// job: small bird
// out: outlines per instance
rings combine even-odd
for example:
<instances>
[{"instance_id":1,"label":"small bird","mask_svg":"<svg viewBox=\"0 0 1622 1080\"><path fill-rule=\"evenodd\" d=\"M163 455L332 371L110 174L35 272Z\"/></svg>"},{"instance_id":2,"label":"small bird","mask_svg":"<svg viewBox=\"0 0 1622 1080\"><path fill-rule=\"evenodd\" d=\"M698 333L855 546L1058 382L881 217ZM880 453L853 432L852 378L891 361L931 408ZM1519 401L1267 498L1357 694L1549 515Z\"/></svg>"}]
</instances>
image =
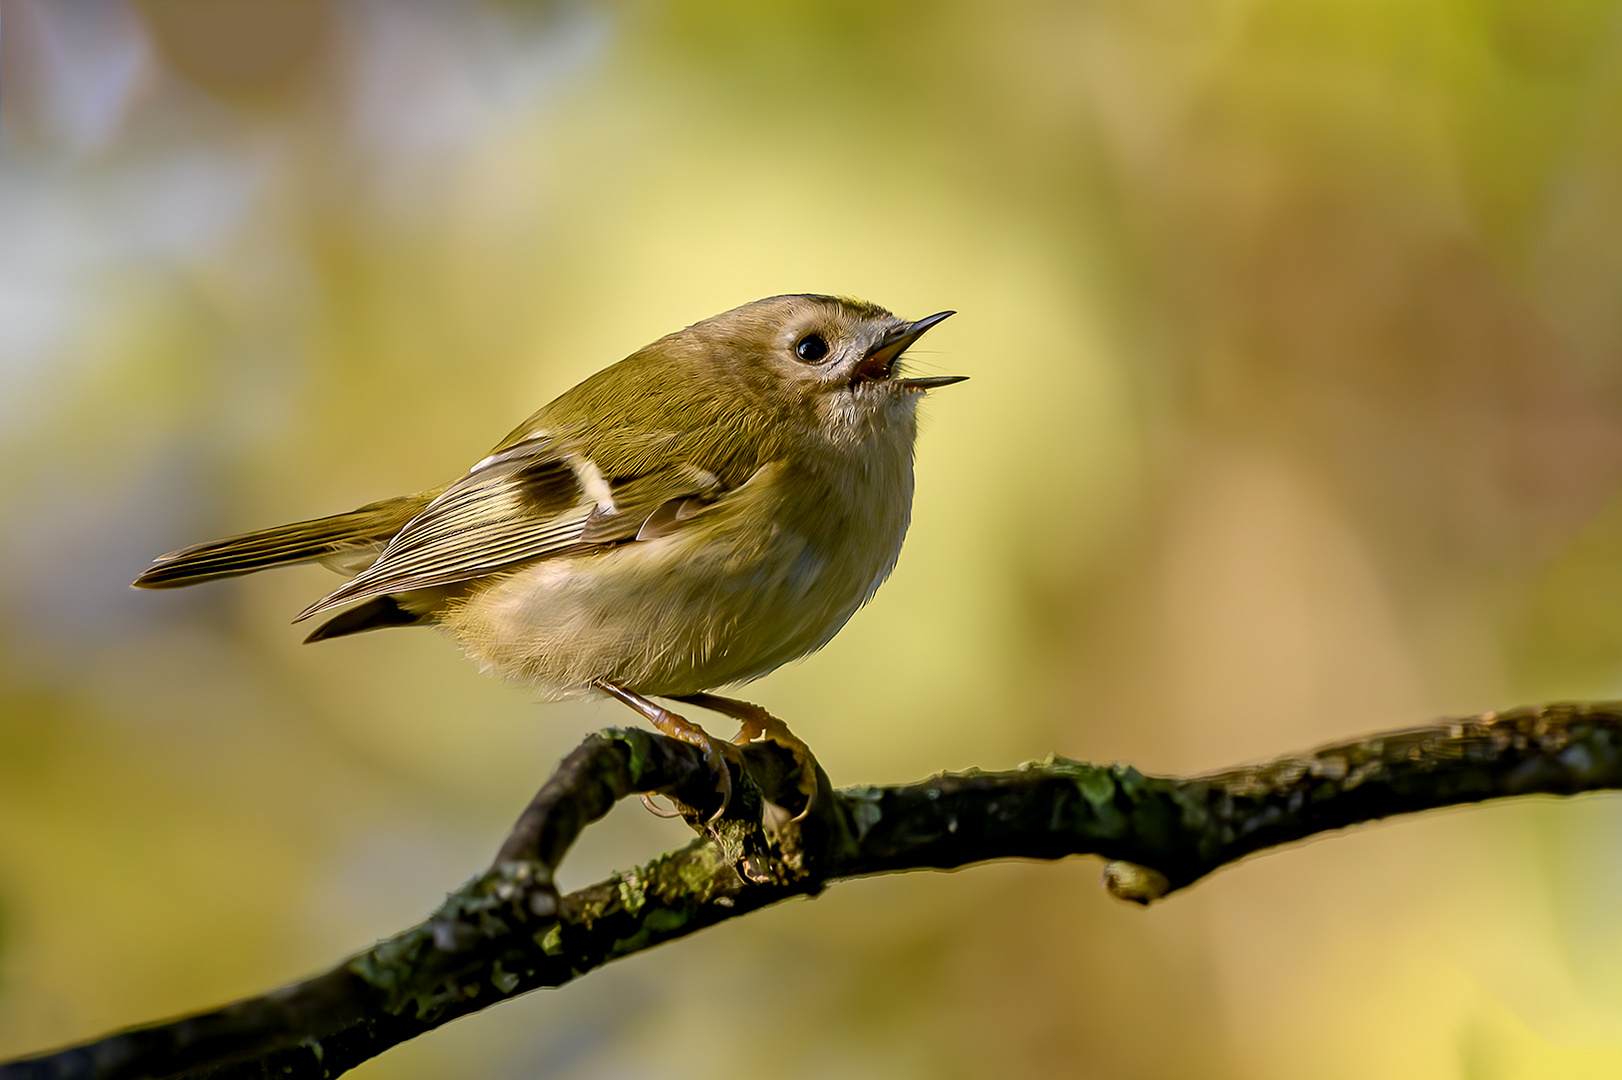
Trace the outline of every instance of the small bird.
<instances>
[{"instance_id":1,"label":"small bird","mask_svg":"<svg viewBox=\"0 0 1622 1080\"><path fill-rule=\"evenodd\" d=\"M588 378L527 419L460 478L445 486L369 504L353 511L196 545L161 556L132 583L141 589L174 587L315 560L351 578L301 613L294 622L344 607L307 636L310 643L383 627L433 625L447 631L480 666L557 698L598 690L627 703L666 733L718 753L703 729L649 699L656 696L691 703L741 720L740 742L766 734L799 745L765 709L709 691L755 679L825 645L891 573L910 519L917 405L924 391L962 381L963 376L903 378L896 371L902 352L952 311L909 322L863 300L807 294L760 299L668 335Z\"/></svg>"}]
</instances>

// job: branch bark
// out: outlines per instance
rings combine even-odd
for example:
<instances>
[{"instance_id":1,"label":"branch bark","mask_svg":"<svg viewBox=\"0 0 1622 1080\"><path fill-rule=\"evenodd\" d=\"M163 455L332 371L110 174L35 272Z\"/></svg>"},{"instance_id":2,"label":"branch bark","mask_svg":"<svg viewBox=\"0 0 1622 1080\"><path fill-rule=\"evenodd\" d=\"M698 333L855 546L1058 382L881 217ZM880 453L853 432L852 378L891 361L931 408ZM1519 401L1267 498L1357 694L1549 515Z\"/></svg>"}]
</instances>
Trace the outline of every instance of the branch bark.
<instances>
[{"instance_id":1,"label":"branch bark","mask_svg":"<svg viewBox=\"0 0 1622 1080\"><path fill-rule=\"evenodd\" d=\"M1147 776L1127 765L1094 765L1053 757L1006 772L944 774L910 785L833 789L817 764L774 742L753 743L730 755L732 797L717 817L717 783L698 748L644 730L597 732L567 757L521 817L490 870L469 882L427 920L311 979L209 1012L136 1029L45 1055L0 1064L0 1080L114 1080L118 1078L330 1078L422 1032L532 989L560 986L593 968L793 896L814 895L836 880L903 870L952 868L983 860L1097 854L1106 857L1105 886L1122 899L1150 903L1244 856L1327 831L1399 814L1496 798L1622 788L1622 703L1575 703L1518 709L1374 735L1257 765L1187 778ZM581 831L627 795L652 792L670 795L699 834L691 843L632 870L560 898L551 875ZM801 770L815 770L816 795L807 801Z\"/></svg>"}]
</instances>

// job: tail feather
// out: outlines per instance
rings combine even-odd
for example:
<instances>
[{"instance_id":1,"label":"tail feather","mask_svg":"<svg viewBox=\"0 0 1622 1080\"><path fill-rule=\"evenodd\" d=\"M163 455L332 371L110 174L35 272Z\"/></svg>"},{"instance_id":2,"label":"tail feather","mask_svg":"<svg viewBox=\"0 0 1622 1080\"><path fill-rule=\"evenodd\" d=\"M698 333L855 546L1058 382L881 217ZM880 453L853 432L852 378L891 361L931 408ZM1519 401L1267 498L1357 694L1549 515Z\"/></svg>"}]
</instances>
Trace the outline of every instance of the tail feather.
<instances>
[{"instance_id":1,"label":"tail feather","mask_svg":"<svg viewBox=\"0 0 1622 1080\"><path fill-rule=\"evenodd\" d=\"M270 567L321 560L344 564L369 564L393 536L439 492L431 491L370 504L348 513L285 525L188 547L161 556L131 584L139 588L174 588L253 572Z\"/></svg>"}]
</instances>

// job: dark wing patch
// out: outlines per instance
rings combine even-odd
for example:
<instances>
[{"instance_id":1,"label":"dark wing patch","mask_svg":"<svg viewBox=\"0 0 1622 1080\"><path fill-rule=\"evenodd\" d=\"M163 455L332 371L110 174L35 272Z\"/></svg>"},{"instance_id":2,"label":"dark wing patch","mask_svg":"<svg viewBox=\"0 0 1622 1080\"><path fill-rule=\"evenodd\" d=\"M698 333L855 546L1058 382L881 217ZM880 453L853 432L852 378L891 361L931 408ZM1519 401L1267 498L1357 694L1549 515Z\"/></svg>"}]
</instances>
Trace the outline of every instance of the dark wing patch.
<instances>
[{"instance_id":1,"label":"dark wing patch","mask_svg":"<svg viewBox=\"0 0 1622 1080\"><path fill-rule=\"evenodd\" d=\"M585 499L573 470L543 443L527 447L528 455L503 454L500 461L486 460L448 489L405 525L368 569L300 614L295 622L344 603L369 597L456 583L559 552L574 545L595 505Z\"/></svg>"},{"instance_id":2,"label":"dark wing patch","mask_svg":"<svg viewBox=\"0 0 1622 1080\"><path fill-rule=\"evenodd\" d=\"M348 602L467 581L549 557L669 534L723 494L721 483L712 474L692 466L664 466L640 475L604 480L594 463L564 454L552 439L537 435L487 457L407 523L369 568L301 613L297 621Z\"/></svg>"}]
</instances>

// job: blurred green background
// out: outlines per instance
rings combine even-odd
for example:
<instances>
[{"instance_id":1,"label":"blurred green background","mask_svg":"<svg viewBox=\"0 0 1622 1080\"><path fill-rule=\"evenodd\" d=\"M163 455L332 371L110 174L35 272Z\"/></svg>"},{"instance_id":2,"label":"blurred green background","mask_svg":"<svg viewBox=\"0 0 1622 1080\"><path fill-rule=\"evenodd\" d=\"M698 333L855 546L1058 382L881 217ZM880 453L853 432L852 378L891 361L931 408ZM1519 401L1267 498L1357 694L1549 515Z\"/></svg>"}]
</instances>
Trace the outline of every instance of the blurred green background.
<instances>
[{"instance_id":1,"label":"blurred green background","mask_svg":"<svg viewBox=\"0 0 1622 1080\"><path fill-rule=\"evenodd\" d=\"M311 567L164 594L125 588L153 555L193 541L328 512L450 479L525 415L583 376L668 331L755 297L786 291L852 292L910 316L959 309L914 352L925 371L974 377L927 403L914 527L895 577L825 652L749 688L815 746L836 783L885 782L1060 753L1165 772L1217 768L1372 729L1532 701L1622 694L1622 3L1581 0L1106 0L465 3L0 0L0 1055L17 1054L244 995L308 974L415 920L484 864L548 768L588 730L634 719L606 703L544 704L480 674L434 633L393 631L304 648L289 618L336 581ZM1107 899L1091 859L851 882L453 1024L360 1069L363 1078L848 1077L1582 1078L1622 1073L1622 805L1604 796L1466 809L1373 827L1252 861L1146 912ZM682 830L628 805L588 836L563 877L578 885L681 842Z\"/></svg>"}]
</instances>

